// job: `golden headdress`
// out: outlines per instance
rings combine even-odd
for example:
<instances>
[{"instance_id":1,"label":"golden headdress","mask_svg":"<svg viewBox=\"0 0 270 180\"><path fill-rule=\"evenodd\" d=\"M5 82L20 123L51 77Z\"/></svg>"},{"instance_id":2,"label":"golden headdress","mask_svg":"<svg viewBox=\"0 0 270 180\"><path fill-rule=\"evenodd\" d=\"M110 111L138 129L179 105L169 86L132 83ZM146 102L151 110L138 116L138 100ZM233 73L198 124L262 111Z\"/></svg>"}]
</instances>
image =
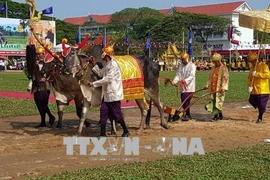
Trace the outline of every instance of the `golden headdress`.
<instances>
[{"instance_id":1,"label":"golden headdress","mask_svg":"<svg viewBox=\"0 0 270 180\"><path fill-rule=\"evenodd\" d=\"M220 61L222 58L222 56L218 53L214 53L212 57L212 61Z\"/></svg>"},{"instance_id":2,"label":"golden headdress","mask_svg":"<svg viewBox=\"0 0 270 180\"><path fill-rule=\"evenodd\" d=\"M104 55L112 56L114 54L114 50L113 45L108 45L102 49L103 51L103 53L101 57L103 58L106 56Z\"/></svg>"},{"instance_id":3,"label":"golden headdress","mask_svg":"<svg viewBox=\"0 0 270 180\"><path fill-rule=\"evenodd\" d=\"M181 60L182 59L187 60L189 59L189 57L188 53L184 52L180 55Z\"/></svg>"},{"instance_id":4,"label":"golden headdress","mask_svg":"<svg viewBox=\"0 0 270 180\"><path fill-rule=\"evenodd\" d=\"M248 55L248 61L251 62L258 59L258 56L256 52L252 52L250 51Z\"/></svg>"}]
</instances>

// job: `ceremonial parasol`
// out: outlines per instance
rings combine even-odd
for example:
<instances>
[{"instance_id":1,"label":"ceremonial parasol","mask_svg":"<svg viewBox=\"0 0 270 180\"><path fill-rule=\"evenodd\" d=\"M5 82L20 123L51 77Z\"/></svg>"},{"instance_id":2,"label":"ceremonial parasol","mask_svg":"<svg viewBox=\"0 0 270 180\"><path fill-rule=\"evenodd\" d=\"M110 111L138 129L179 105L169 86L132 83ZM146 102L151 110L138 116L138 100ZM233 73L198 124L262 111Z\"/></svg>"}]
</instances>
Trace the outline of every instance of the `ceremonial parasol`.
<instances>
[{"instance_id":1,"label":"ceremonial parasol","mask_svg":"<svg viewBox=\"0 0 270 180\"><path fill-rule=\"evenodd\" d=\"M241 12L239 15L239 25L243 27L249 28L268 33L270 33L270 6L269 4L268 9L252 11Z\"/></svg>"}]
</instances>

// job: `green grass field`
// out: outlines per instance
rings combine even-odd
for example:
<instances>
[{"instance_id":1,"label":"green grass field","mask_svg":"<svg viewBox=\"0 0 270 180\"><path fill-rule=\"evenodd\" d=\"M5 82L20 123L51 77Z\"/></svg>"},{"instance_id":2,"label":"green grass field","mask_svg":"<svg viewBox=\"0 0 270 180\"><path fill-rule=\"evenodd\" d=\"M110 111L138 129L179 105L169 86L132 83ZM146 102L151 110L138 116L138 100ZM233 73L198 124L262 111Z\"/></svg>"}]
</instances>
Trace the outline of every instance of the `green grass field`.
<instances>
[{"instance_id":1,"label":"green grass field","mask_svg":"<svg viewBox=\"0 0 270 180\"><path fill-rule=\"evenodd\" d=\"M184 156L168 158L146 162L138 162L126 164L78 170L74 172L69 172L42 178L36 178L39 180L76 180L82 180L86 179L97 180L121 180L156 180L154 179L163 180L170 180L177 179L189 180L194 179L207 180L211 179L220 180L265 180L270 179L270 148L268 143L264 145L258 145L251 147L246 147L233 150L225 150L211 153L201 156L197 155L191 156Z\"/></svg>"},{"instance_id":2,"label":"green grass field","mask_svg":"<svg viewBox=\"0 0 270 180\"><path fill-rule=\"evenodd\" d=\"M270 144L264 144L251 147L245 147L233 150L227 150L216 152L212 152L202 156L197 155L193 156L184 156L160 159L160 160L145 162L138 162L126 164L102 167L97 168L81 169L74 172L68 172L47 177L36 178L40 180L59 179L82 179L128 179L132 180L143 179L193 179L220 179L224 180L231 179L270 179ZM27 115L38 114L34 102L30 100L11 99L0 97L0 117L9 116ZM236 102L247 101L248 94L247 89L247 73L230 72L230 77L229 90L226 95L226 102ZM28 80L23 73L0 73L0 90L25 92L26 88L28 84ZM165 105L172 106L179 106L179 97L177 97L175 88L170 86L164 88L164 86L162 78L160 84L161 98ZM197 89L201 88L205 85L209 72L198 72L196 78ZM161 77L174 77L175 72L161 72ZM69 112L74 112L74 106L72 105L65 110ZM55 112L56 110L55 104L50 104L51 109Z\"/></svg>"},{"instance_id":3,"label":"green grass field","mask_svg":"<svg viewBox=\"0 0 270 180\"><path fill-rule=\"evenodd\" d=\"M38 114L33 101L31 100L12 99L0 97L1 102L5 103L0 103L1 108L0 111L0 117L13 116ZM231 72L230 75L229 87L229 91L227 92L225 102L234 102L247 101L248 96L247 87L247 73L239 72ZM7 91L26 92L26 88L29 82L29 81L23 73L7 72L0 72L0 90ZM179 106L180 102L180 98L177 94L176 88L169 85L165 87L164 84L164 77L168 77L172 80L175 76L175 72L160 72L160 94L161 100L164 104L168 106L175 107ZM196 89L199 89L205 86L208 76L209 72L205 71L197 71L196 76ZM65 112L75 112L74 104L69 106L70 107L65 108ZM56 108L55 104L50 104L51 109L55 114ZM203 98L199 103L203 103L207 102L207 98ZM203 91L196 96L201 95L207 91ZM23 109L23 111L17 111L17 109ZM24 108L25 105L28 108Z\"/></svg>"}]
</instances>

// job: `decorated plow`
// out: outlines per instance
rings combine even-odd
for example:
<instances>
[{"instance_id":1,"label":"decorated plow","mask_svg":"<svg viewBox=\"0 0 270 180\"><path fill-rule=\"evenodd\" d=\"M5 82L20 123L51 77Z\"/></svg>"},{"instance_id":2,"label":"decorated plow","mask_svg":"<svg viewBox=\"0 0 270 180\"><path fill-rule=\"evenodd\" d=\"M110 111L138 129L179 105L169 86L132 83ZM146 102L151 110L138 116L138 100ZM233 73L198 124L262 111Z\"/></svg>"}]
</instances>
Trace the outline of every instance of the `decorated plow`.
<instances>
[{"instance_id":1,"label":"decorated plow","mask_svg":"<svg viewBox=\"0 0 270 180\"><path fill-rule=\"evenodd\" d=\"M219 91L212 92L208 92L202 95L198 96L195 96L200 92L201 92L208 89L206 88L201 88L192 93L188 96L185 99L179 106L177 109L172 107L164 106L164 113L168 114L168 119L167 117L168 122L173 122L177 121L182 118L187 110L197 102L206 97L219 92ZM173 85L171 80L169 78L165 78L164 83L166 87L168 84L168 83L176 87L177 93L178 95L179 93L178 88L180 87ZM189 99L192 99L192 102L185 108L183 107L184 105Z\"/></svg>"}]
</instances>

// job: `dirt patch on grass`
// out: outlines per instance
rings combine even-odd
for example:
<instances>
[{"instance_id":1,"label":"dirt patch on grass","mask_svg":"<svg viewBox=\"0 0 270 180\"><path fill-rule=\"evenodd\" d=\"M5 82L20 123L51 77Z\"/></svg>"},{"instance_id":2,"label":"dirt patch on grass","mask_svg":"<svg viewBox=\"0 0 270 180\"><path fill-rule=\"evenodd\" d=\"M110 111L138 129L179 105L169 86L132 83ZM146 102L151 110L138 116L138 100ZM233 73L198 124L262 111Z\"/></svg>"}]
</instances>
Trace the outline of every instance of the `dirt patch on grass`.
<instances>
[{"instance_id":1,"label":"dirt patch on grass","mask_svg":"<svg viewBox=\"0 0 270 180\"><path fill-rule=\"evenodd\" d=\"M138 108L124 109L125 118L131 132L131 137L140 137L140 152L139 156L135 156L127 157L111 155L103 159L98 156L85 155L85 156L79 155L79 147L74 147L74 155L70 156L66 155L66 147L63 143L63 138L74 136L79 122L75 114L64 114L64 128L60 130L55 128L45 128L37 129L33 127L39 123L39 116L28 116L4 118L0 118L0 179L24 179L30 177L44 176L83 168L102 166L135 161L146 161L166 157L162 153L154 151L157 145L156 140L162 137L179 137L177 138L185 137L189 140L193 137L201 137L205 152L210 152L225 149L229 149L263 143L263 139L270 138L270 114L268 105L267 111L264 115L264 121L260 124L256 124L257 114L257 110L253 109L247 102L242 103L232 103L224 105L224 119L216 122L210 122L212 115L205 111L202 105L196 105L192 107L192 114L193 120L185 122L170 123L168 131L159 126L160 122L156 108L153 108L151 123L151 128L140 132L137 131L140 121L140 113ZM87 118L91 119L93 128L83 128L83 137L96 137L100 131L97 125L99 118L99 112L90 112ZM173 153L170 148L166 155L169 156ZM122 135L122 130L118 127L118 135ZM90 154L91 150L91 146L89 146L86 153ZM152 149L146 148L146 145L152 145Z\"/></svg>"}]
</instances>

